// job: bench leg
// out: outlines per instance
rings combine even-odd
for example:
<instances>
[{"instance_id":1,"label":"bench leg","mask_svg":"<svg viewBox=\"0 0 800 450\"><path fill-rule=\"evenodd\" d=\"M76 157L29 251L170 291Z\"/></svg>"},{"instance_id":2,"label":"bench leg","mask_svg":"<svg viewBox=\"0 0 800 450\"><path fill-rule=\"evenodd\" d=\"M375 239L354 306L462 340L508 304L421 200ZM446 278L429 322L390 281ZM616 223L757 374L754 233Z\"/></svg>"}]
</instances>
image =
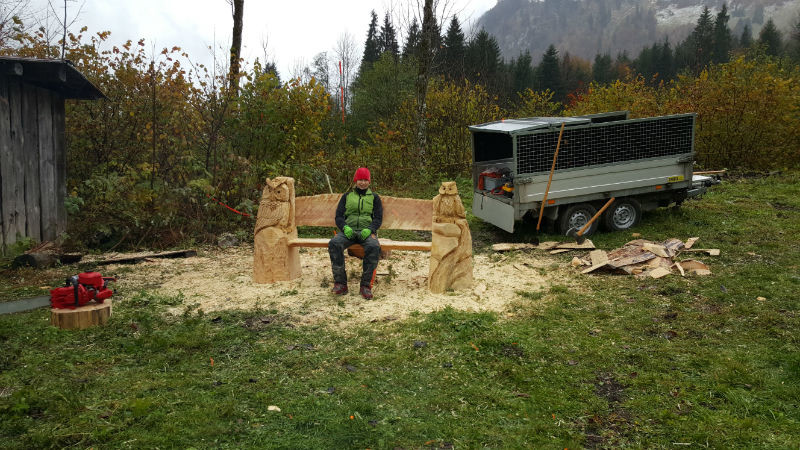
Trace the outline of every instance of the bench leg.
<instances>
[{"instance_id":1,"label":"bench leg","mask_svg":"<svg viewBox=\"0 0 800 450\"><path fill-rule=\"evenodd\" d=\"M471 288L473 280L472 245L470 230L466 220L461 219L451 223L434 223L432 233L432 246L429 271L429 290L433 293L442 293L449 289L457 290Z\"/></svg>"},{"instance_id":2,"label":"bench leg","mask_svg":"<svg viewBox=\"0 0 800 450\"><path fill-rule=\"evenodd\" d=\"M255 236L254 245L254 283L272 283L278 281L286 281L298 278L301 274L299 249L295 247L289 247L288 243L290 239L296 238L296 232L292 234L284 232L275 226L263 230Z\"/></svg>"}]
</instances>

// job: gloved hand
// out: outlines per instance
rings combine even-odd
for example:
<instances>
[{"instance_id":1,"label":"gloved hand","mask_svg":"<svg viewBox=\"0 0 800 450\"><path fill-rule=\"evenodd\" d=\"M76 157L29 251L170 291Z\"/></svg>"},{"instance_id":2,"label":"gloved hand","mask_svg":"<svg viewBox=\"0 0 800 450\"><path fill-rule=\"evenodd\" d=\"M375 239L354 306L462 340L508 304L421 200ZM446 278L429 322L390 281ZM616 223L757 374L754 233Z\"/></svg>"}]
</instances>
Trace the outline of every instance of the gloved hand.
<instances>
[{"instance_id":1,"label":"gloved hand","mask_svg":"<svg viewBox=\"0 0 800 450\"><path fill-rule=\"evenodd\" d=\"M367 228L366 228L362 230L360 234L361 240L364 241L370 236L371 232L371 230Z\"/></svg>"},{"instance_id":2,"label":"gloved hand","mask_svg":"<svg viewBox=\"0 0 800 450\"><path fill-rule=\"evenodd\" d=\"M342 231L347 238L352 240L354 237L354 231L350 226L346 225L345 225Z\"/></svg>"}]
</instances>

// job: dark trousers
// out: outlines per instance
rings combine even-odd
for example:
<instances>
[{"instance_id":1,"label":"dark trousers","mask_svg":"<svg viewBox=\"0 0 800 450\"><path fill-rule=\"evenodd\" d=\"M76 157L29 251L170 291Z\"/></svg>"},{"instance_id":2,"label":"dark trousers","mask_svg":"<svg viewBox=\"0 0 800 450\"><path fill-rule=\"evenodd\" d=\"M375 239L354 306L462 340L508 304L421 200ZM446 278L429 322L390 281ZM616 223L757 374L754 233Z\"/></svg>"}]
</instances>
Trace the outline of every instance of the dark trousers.
<instances>
[{"instance_id":1,"label":"dark trousers","mask_svg":"<svg viewBox=\"0 0 800 450\"><path fill-rule=\"evenodd\" d=\"M380 254L380 245L377 239L371 236L364 242L349 239L342 233L337 233L329 242L328 248L332 267L334 283L347 284L347 276L345 268L344 250L354 244L360 244L364 247L363 271L360 283L363 286L371 286L373 274L377 267Z\"/></svg>"}]
</instances>

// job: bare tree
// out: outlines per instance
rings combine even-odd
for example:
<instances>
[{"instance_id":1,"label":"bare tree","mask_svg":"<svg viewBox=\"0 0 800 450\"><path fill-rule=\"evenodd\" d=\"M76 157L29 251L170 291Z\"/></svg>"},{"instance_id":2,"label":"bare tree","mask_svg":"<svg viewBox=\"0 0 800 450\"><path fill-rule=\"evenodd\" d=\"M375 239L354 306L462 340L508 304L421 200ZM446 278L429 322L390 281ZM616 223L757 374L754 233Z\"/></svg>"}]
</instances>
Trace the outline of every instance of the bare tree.
<instances>
[{"instance_id":1,"label":"bare tree","mask_svg":"<svg viewBox=\"0 0 800 450\"><path fill-rule=\"evenodd\" d=\"M419 154L424 158L427 152L427 124L426 120L427 106L426 100L430 76L434 72L440 40L439 31L442 24L446 23L455 12L451 0L413 0L408 5L401 18L406 30L414 20L423 25L420 34L420 47L417 60L418 68L416 84L417 110L417 121L416 143Z\"/></svg>"},{"instance_id":2,"label":"bare tree","mask_svg":"<svg viewBox=\"0 0 800 450\"><path fill-rule=\"evenodd\" d=\"M60 12L54 5L52 0L48 0L48 5L58 23L59 27L63 30L61 58L65 59L65 52L67 31L78 19L85 5L85 0L81 2L78 10L71 19L71 22L68 17L68 3L77 3L77 0L63 0L63 17L59 17Z\"/></svg>"},{"instance_id":3,"label":"bare tree","mask_svg":"<svg viewBox=\"0 0 800 450\"><path fill-rule=\"evenodd\" d=\"M243 16L244 0L227 0L232 8L233 25L232 38L232 42L230 50L230 67L229 82L231 93L235 96L238 90L241 52L243 23Z\"/></svg>"},{"instance_id":4,"label":"bare tree","mask_svg":"<svg viewBox=\"0 0 800 450\"><path fill-rule=\"evenodd\" d=\"M346 111L349 104L350 90L354 74L360 64L359 55L360 51L352 35L347 32L342 33L337 41L334 51L337 61L337 67L335 72L337 75L337 87L339 91L336 96L339 100L339 107Z\"/></svg>"}]
</instances>

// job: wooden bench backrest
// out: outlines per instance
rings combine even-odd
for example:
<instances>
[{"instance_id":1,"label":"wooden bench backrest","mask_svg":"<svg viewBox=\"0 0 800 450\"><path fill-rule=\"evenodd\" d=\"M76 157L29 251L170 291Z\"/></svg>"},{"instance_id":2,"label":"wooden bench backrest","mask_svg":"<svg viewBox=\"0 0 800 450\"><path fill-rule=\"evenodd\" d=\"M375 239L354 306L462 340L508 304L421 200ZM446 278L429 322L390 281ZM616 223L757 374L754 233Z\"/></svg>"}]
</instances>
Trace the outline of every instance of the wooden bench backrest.
<instances>
[{"instance_id":1,"label":"wooden bench backrest","mask_svg":"<svg viewBox=\"0 0 800 450\"><path fill-rule=\"evenodd\" d=\"M417 230L432 230L432 212L433 200L401 198L380 196L383 208L383 222L381 228L388 229ZM319 195L295 197L295 226L326 226L335 227L335 211L342 194L323 194Z\"/></svg>"}]
</instances>

